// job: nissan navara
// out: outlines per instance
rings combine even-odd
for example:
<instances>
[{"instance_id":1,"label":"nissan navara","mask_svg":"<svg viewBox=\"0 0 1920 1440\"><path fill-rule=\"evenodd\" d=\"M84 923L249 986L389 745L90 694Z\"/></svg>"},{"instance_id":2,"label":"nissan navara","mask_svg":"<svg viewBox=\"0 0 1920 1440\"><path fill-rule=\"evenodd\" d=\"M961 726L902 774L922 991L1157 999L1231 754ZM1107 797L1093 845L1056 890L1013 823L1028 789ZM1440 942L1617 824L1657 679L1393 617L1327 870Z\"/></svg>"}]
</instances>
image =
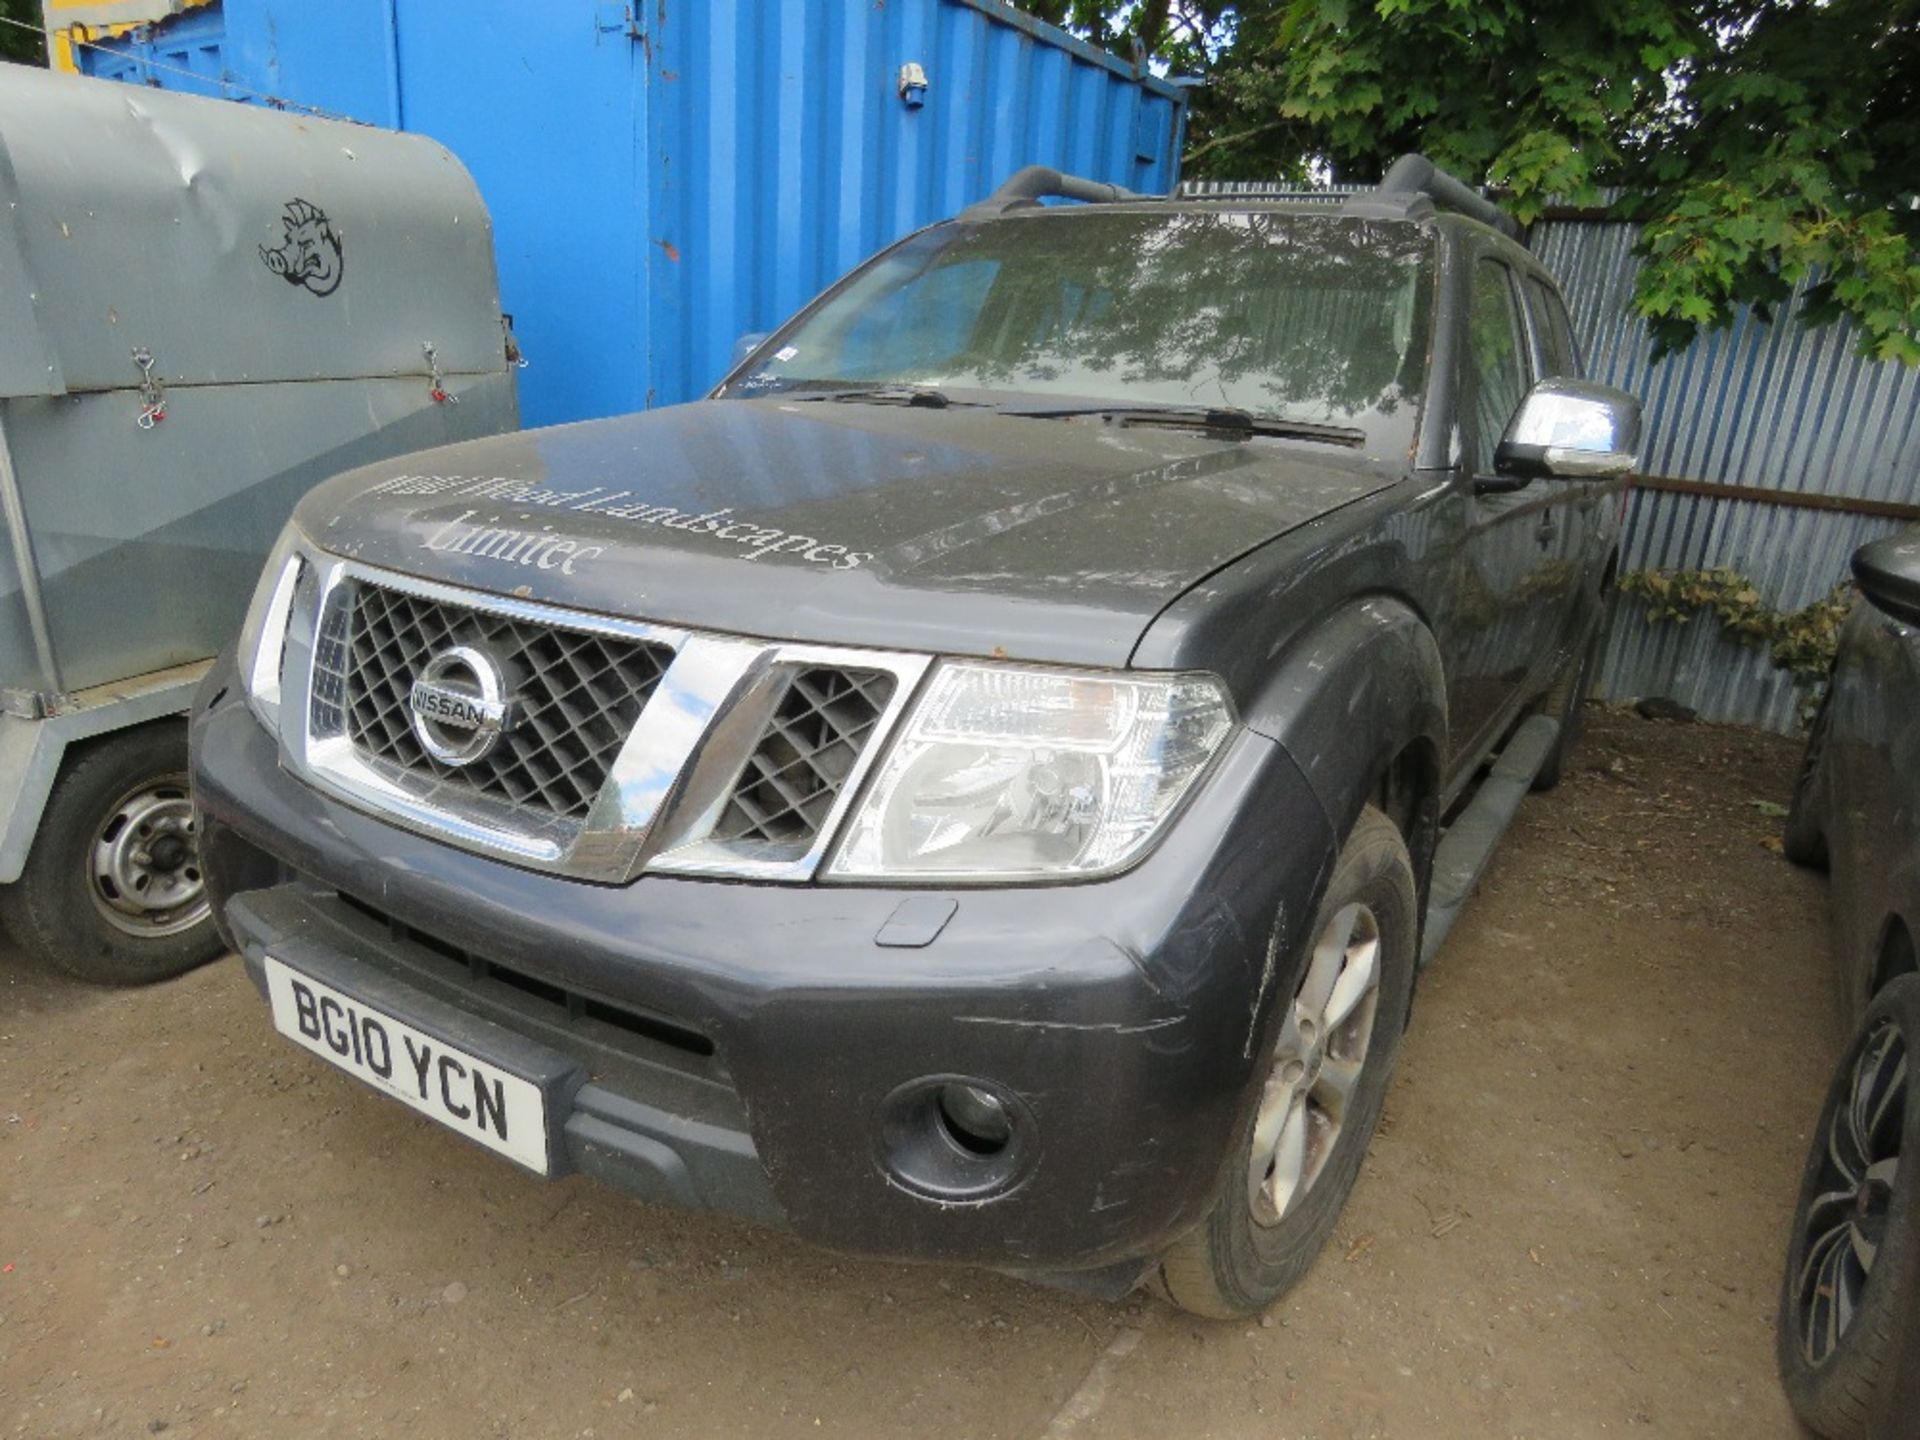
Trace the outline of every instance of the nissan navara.
<instances>
[{"instance_id":1,"label":"nissan navara","mask_svg":"<svg viewBox=\"0 0 1920 1440\"><path fill-rule=\"evenodd\" d=\"M1293 1284L1329 1236L1375 1131L1417 977L1523 794L1559 776L1602 639L1639 419L1630 397L1583 381L1557 284L1491 202L1416 156L1371 191L1336 200L1252 188L1148 198L1039 168L877 255L762 340L705 400L639 414L462 443L339 475L302 502L267 566L238 645L205 682L191 725L202 860L220 923L288 1040L537 1176L584 1172L648 1199L730 1211L846 1253L975 1264L1114 1296L1143 1283L1203 1315L1251 1313Z\"/></svg>"}]
</instances>

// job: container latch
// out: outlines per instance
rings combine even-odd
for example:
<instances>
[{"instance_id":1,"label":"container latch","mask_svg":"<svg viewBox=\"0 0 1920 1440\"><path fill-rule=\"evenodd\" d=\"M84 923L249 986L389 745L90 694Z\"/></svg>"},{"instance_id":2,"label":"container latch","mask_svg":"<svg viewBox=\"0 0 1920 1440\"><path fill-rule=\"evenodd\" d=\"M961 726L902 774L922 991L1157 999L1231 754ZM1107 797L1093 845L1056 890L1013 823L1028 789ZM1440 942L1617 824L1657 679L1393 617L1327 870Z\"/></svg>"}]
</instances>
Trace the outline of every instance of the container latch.
<instances>
[{"instance_id":1,"label":"container latch","mask_svg":"<svg viewBox=\"0 0 1920 1440\"><path fill-rule=\"evenodd\" d=\"M442 374L438 363L436 347L432 341L424 341L421 346L428 368L430 385L429 396L435 404L458 404L458 397L445 390Z\"/></svg>"},{"instance_id":2,"label":"container latch","mask_svg":"<svg viewBox=\"0 0 1920 1440\"><path fill-rule=\"evenodd\" d=\"M151 430L167 417L167 401L162 383L154 374L154 359L148 347L136 346L131 349L132 360L142 373L139 390L142 406L135 423L141 430Z\"/></svg>"},{"instance_id":3,"label":"container latch","mask_svg":"<svg viewBox=\"0 0 1920 1440\"><path fill-rule=\"evenodd\" d=\"M512 314L503 311L500 317L504 340L504 353L507 364L519 369L527 368L528 362L521 349L514 331Z\"/></svg>"}]
</instances>

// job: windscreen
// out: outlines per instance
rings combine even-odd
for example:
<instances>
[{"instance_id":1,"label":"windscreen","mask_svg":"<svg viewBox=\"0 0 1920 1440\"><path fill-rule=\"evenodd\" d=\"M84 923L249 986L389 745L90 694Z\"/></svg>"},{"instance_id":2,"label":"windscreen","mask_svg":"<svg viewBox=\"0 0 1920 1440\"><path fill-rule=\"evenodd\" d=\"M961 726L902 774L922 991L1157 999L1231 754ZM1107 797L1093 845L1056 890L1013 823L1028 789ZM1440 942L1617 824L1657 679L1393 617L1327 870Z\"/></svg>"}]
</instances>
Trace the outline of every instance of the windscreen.
<instances>
[{"instance_id":1,"label":"windscreen","mask_svg":"<svg viewBox=\"0 0 1920 1440\"><path fill-rule=\"evenodd\" d=\"M764 361L729 386L729 394L754 395L793 389L895 385L1143 405L1222 406L1276 419L1363 427L1398 410L1411 410L1425 372L1432 241L1411 227L1290 213L1076 212L936 227L877 258L787 331Z\"/></svg>"}]
</instances>

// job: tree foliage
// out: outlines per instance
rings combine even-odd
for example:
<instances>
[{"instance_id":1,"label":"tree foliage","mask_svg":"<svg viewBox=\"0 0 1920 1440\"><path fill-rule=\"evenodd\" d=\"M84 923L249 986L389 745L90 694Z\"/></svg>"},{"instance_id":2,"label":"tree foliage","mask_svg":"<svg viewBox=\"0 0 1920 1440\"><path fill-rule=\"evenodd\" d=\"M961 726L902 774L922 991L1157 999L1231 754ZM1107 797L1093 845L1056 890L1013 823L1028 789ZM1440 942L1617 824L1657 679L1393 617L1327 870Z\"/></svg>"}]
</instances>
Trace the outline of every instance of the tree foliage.
<instances>
[{"instance_id":1,"label":"tree foliage","mask_svg":"<svg viewBox=\"0 0 1920 1440\"><path fill-rule=\"evenodd\" d=\"M1159 67L1206 81L1194 100L1186 173L1217 178L1375 178L1397 154L1419 149L1459 174L1487 179L1522 220L1538 217L1550 202L1593 206L1612 188L1622 214L1642 222L1636 309L1649 320L1661 350L1683 347L1703 328L1726 324L1743 302L1766 312L1806 281L1809 320L1852 319L1866 354L1920 362L1920 0L1442 0L1043 0L1031 7L1111 48L1140 47Z\"/></svg>"},{"instance_id":2,"label":"tree foliage","mask_svg":"<svg viewBox=\"0 0 1920 1440\"><path fill-rule=\"evenodd\" d=\"M39 0L0 0L0 61L44 65L46 53L44 39L40 31L42 20Z\"/></svg>"},{"instance_id":3,"label":"tree foliage","mask_svg":"<svg viewBox=\"0 0 1920 1440\"><path fill-rule=\"evenodd\" d=\"M1831 592L1796 611L1778 611L1766 603L1757 584L1741 572L1724 566L1706 570L1648 570L1623 573L1617 580L1619 594L1644 603L1648 623L1686 624L1698 613L1711 613L1725 633L1745 643L1766 646L1773 666L1787 671L1808 701L1831 674L1842 628L1858 595L1851 581L1841 580Z\"/></svg>"}]
</instances>

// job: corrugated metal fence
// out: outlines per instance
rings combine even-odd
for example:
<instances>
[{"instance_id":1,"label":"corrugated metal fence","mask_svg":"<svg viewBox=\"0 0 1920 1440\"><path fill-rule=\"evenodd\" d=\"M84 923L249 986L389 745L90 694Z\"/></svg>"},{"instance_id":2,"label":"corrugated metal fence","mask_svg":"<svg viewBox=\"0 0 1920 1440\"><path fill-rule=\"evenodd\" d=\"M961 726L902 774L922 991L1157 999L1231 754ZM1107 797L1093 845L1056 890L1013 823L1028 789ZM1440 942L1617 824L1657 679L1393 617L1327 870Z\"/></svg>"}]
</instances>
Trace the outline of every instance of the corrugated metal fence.
<instances>
[{"instance_id":1,"label":"corrugated metal fence","mask_svg":"<svg viewBox=\"0 0 1920 1440\"><path fill-rule=\"evenodd\" d=\"M1859 358L1850 326L1809 329L1798 321L1799 294L1767 324L1744 311L1730 328L1703 335L1686 351L1654 365L1646 327L1628 313L1637 268L1632 225L1587 218L1539 223L1530 243L1563 282L1589 375L1640 395L1646 407L1648 441L1641 464L1647 475L1839 501L1920 502L1920 371ZM1843 509L1641 487L1632 498L1623 566L1628 569L1733 567L1749 575L1774 608L1798 608L1824 595L1843 577L1853 548L1898 526L1898 520ZM1665 694L1695 708L1706 718L1790 731L1798 727L1798 697L1786 673L1772 667L1764 649L1726 638L1712 617L1650 626L1637 604L1622 605L1600 686L1609 699Z\"/></svg>"}]
</instances>

